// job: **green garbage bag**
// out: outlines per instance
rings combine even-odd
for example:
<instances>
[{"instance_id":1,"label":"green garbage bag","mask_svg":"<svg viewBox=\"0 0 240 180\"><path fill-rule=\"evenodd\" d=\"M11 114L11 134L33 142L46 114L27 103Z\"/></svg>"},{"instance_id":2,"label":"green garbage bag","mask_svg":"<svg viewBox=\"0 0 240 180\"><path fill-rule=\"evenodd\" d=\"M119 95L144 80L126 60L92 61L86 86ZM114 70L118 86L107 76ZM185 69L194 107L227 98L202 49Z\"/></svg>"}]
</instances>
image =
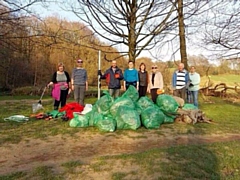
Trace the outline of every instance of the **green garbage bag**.
<instances>
[{"instance_id":1,"label":"green garbage bag","mask_svg":"<svg viewBox=\"0 0 240 180\"><path fill-rule=\"evenodd\" d=\"M142 108L136 103L134 103L135 107L134 109L136 110L139 115L141 115L142 111Z\"/></svg>"},{"instance_id":2,"label":"green garbage bag","mask_svg":"<svg viewBox=\"0 0 240 180\"><path fill-rule=\"evenodd\" d=\"M122 96L123 97L129 97L133 102L137 102L137 101L139 98L139 94L137 90L134 86L130 85L128 89L126 90Z\"/></svg>"},{"instance_id":3,"label":"green garbage bag","mask_svg":"<svg viewBox=\"0 0 240 180\"><path fill-rule=\"evenodd\" d=\"M82 115L78 113L75 113L74 111L73 115L74 117L70 120L69 125L71 127L88 127L89 123L88 117L84 115Z\"/></svg>"},{"instance_id":4,"label":"green garbage bag","mask_svg":"<svg viewBox=\"0 0 240 180\"><path fill-rule=\"evenodd\" d=\"M116 128L116 121L112 118L114 117L106 116L104 118L97 121L96 125L100 131L107 132L114 132Z\"/></svg>"},{"instance_id":5,"label":"green garbage bag","mask_svg":"<svg viewBox=\"0 0 240 180\"><path fill-rule=\"evenodd\" d=\"M198 109L195 105L191 104L185 103L183 107L182 108L182 109L187 110L191 110Z\"/></svg>"},{"instance_id":6,"label":"green garbage bag","mask_svg":"<svg viewBox=\"0 0 240 180\"><path fill-rule=\"evenodd\" d=\"M135 106L132 100L128 97L122 97L124 96L117 98L114 102L110 109L110 111L111 115L115 118L117 114L118 108L121 106L128 106L130 108L134 109L135 107Z\"/></svg>"},{"instance_id":7,"label":"green garbage bag","mask_svg":"<svg viewBox=\"0 0 240 180\"><path fill-rule=\"evenodd\" d=\"M163 113L159 108L160 107L151 106L147 108L142 111L141 116L141 120L143 125L148 129L155 129L159 128L162 123L163 123L165 119L165 115Z\"/></svg>"},{"instance_id":8,"label":"green garbage bag","mask_svg":"<svg viewBox=\"0 0 240 180\"><path fill-rule=\"evenodd\" d=\"M103 115L101 114L96 110L95 110L94 106L91 112L90 110L89 114L88 112L87 115L89 118L89 126L95 126L98 120L99 120L103 119Z\"/></svg>"},{"instance_id":9,"label":"green garbage bag","mask_svg":"<svg viewBox=\"0 0 240 180\"><path fill-rule=\"evenodd\" d=\"M166 124L170 123L174 123L174 121L176 117L177 116L172 115L169 115L165 114L165 118L163 123Z\"/></svg>"},{"instance_id":10,"label":"green garbage bag","mask_svg":"<svg viewBox=\"0 0 240 180\"><path fill-rule=\"evenodd\" d=\"M120 106L118 109L116 117L117 127L117 129L128 129L135 130L140 127L141 124L139 115L138 115L137 111L132 108L131 108L127 106Z\"/></svg>"},{"instance_id":11,"label":"green garbage bag","mask_svg":"<svg viewBox=\"0 0 240 180\"><path fill-rule=\"evenodd\" d=\"M143 110L151 106L152 108L154 105L154 104L152 100L146 96L144 96L140 98L139 99L137 102L137 107L140 107L141 110Z\"/></svg>"},{"instance_id":12,"label":"green garbage bag","mask_svg":"<svg viewBox=\"0 0 240 180\"><path fill-rule=\"evenodd\" d=\"M23 115L12 115L14 116L10 116L6 118L4 118L4 121L8 121L21 122L25 122L29 120L29 117L27 117Z\"/></svg>"},{"instance_id":13,"label":"green garbage bag","mask_svg":"<svg viewBox=\"0 0 240 180\"><path fill-rule=\"evenodd\" d=\"M96 106L97 111L102 114L105 115L109 114L110 107L112 106L114 100L113 99L110 95L109 93L105 93L105 95L104 95L98 100L97 101L94 105L95 106Z\"/></svg>"},{"instance_id":14,"label":"green garbage bag","mask_svg":"<svg viewBox=\"0 0 240 180\"><path fill-rule=\"evenodd\" d=\"M178 108L178 104L176 100L171 96L166 94L161 94L163 95L158 95L157 99L157 103L156 103L165 114L165 112L169 113L173 113L176 112Z\"/></svg>"},{"instance_id":15,"label":"green garbage bag","mask_svg":"<svg viewBox=\"0 0 240 180\"><path fill-rule=\"evenodd\" d=\"M51 116L52 118L56 118L64 116L66 113L65 111L61 112L60 112L57 110L53 110L49 112L47 112L47 115Z\"/></svg>"}]
</instances>

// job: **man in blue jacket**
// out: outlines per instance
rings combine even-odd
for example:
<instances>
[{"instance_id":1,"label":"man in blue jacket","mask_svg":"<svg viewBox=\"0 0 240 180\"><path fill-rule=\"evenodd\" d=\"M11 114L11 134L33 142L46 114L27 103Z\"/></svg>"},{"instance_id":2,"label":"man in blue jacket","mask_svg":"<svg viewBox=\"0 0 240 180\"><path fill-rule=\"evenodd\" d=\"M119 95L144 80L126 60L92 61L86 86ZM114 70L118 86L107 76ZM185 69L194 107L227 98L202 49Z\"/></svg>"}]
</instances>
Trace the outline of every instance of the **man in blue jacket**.
<instances>
[{"instance_id":1,"label":"man in blue jacket","mask_svg":"<svg viewBox=\"0 0 240 180\"><path fill-rule=\"evenodd\" d=\"M106 79L106 81L108 85L109 93L113 98L117 98L119 96L121 87L121 80L123 80L123 74L121 69L117 67L117 63L114 59L112 62L112 66L109 69L108 68L102 76L101 70L98 71L98 75L100 75L100 79Z\"/></svg>"},{"instance_id":2,"label":"man in blue jacket","mask_svg":"<svg viewBox=\"0 0 240 180\"><path fill-rule=\"evenodd\" d=\"M175 96L177 96L185 100L183 101L186 101L186 91L189 81L189 75L188 71L184 69L184 64L182 63L181 62L178 66L178 70L176 70L173 74L172 78L173 94Z\"/></svg>"}]
</instances>

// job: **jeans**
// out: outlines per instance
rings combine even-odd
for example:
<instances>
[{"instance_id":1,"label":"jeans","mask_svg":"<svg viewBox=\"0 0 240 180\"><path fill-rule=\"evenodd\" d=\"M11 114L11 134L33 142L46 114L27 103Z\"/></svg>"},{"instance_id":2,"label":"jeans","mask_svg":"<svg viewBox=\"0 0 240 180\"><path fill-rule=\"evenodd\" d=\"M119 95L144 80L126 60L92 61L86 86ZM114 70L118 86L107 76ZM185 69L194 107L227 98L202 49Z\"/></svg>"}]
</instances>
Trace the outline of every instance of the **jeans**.
<instances>
[{"instance_id":1,"label":"jeans","mask_svg":"<svg viewBox=\"0 0 240 180\"><path fill-rule=\"evenodd\" d=\"M74 85L74 100L81 105L84 106L84 101L86 86L84 85Z\"/></svg>"},{"instance_id":2,"label":"jeans","mask_svg":"<svg viewBox=\"0 0 240 180\"><path fill-rule=\"evenodd\" d=\"M120 89L109 89L109 92L110 96L114 97L112 98L117 98L118 97L120 93Z\"/></svg>"},{"instance_id":3,"label":"jeans","mask_svg":"<svg viewBox=\"0 0 240 180\"><path fill-rule=\"evenodd\" d=\"M189 91L188 100L189 103L193 103L197 108L198 106L198 91Z\"/></svg>"}]
</instances>

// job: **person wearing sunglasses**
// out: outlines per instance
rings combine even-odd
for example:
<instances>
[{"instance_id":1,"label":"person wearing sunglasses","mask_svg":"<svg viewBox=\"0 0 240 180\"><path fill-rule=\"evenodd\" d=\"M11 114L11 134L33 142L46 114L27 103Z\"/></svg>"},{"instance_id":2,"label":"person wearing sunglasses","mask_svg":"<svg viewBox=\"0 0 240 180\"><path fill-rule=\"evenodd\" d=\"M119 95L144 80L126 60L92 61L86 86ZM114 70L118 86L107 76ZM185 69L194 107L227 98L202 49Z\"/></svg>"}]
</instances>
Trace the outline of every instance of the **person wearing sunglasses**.
<instances>
[{"instance_id":1,"label":"person wearing sunglasses","mask_svg":"<svg viewBox=\"0 0 240 180\"><path fill-rule=\"evenodd\" d=\"M156 103L157 98L158 94L157 95L157 90L160 89L162 90L163 88L163 77L160 71L158 71L158 69L157 65L153 65L152 68L152 70L150 74L149 75L149 81L148 88L148 92L151 93L151 97L153 102Z\"/></svg>"},{"instance_id":2,"label":"person wearing sunglasses","mask_svg":"<svg viewBox=\"0 0 240 180\"><path fill-rule=\"evenodd\" d=\"M88 90L87 73L86 69L83 68L83 60L81 59L79 59L75 62L77 63L77 67L72 70L72 77L71 79L72 89L74 92L74 100L81 105L84 106L84 103L85 91Z\"/></svg>"}]
</instances>

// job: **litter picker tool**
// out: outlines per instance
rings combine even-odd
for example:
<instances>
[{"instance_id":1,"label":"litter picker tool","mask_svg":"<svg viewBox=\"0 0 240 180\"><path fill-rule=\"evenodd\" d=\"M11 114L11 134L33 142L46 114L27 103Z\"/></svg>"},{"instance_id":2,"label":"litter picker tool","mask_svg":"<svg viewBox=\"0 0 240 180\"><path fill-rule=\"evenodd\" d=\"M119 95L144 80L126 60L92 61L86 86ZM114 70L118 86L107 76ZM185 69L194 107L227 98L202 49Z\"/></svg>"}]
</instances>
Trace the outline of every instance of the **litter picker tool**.
<instances>
[{"instance_id":1,"label":"litter picker tool","mask_svg":"<svg viewBox=\"0 0 240 180\"><path fill-rule=\"evenodd\" d=\"M32 104L32 109L33 113L35 113L41 109L44 109L42 105L42 101L41 103L42 99L42 98L47 88L47 86L45 86L40 98L38 102L39 103Z\"/></svg>"}]
</instances>

